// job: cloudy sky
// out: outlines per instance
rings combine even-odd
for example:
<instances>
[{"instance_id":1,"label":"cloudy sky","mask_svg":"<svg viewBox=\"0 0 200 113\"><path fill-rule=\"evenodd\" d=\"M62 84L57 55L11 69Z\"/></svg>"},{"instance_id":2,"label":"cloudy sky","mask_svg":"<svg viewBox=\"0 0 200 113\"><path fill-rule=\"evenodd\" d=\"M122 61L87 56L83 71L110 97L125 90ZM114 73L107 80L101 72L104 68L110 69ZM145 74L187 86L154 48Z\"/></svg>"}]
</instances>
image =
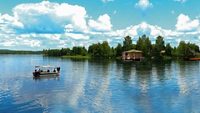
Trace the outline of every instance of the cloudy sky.
<instances>
[{"instance_id":1,"label":"cloudy sky","mask_svg":"<svg viewBox=\"0 0 200 113\"><path fill-rule=\"evenodd\" d=\"M93 43L107 41L114 47L117 43L122 43L123 37L128 35L132 37L134 42L134 44L138 37L144 34L148 35L152 41L155 41L155 37L159 35L163 36L166 42L175 46L182 40L200 45L200 0L51 0L47 1L37 0L0 0L0 49L6 49L39 50L51 48L57 48L77 46L87 46Z\"/></svg>"}]
</instances>

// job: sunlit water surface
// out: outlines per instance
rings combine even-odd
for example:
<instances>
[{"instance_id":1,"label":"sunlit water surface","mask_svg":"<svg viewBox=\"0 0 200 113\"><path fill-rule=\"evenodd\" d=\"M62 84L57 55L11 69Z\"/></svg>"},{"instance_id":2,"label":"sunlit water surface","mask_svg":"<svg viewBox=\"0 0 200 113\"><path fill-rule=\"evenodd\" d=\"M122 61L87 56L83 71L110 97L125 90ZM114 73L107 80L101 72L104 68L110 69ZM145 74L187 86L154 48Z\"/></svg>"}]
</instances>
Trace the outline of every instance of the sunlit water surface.
<instances>
[{"instance_id":1,"label":"sunlit water surface","mask_svg":"<svg viewBox=\"0 0 200 113\"><path fill-rule=\"evenodd\" d=\"M175 61L163 63L142 65L137 63L125 63L113 61L83 60L76 60L44 57L40 55L0 55L0 113L38 113L42 112L47 113L120 113L200 113L200 62L181 62ZM35 65L47 65L47 64L59 66L61 67L60 77L52 77L36 79L33 79L32 74Z\"/></svg>"}]
</instances>

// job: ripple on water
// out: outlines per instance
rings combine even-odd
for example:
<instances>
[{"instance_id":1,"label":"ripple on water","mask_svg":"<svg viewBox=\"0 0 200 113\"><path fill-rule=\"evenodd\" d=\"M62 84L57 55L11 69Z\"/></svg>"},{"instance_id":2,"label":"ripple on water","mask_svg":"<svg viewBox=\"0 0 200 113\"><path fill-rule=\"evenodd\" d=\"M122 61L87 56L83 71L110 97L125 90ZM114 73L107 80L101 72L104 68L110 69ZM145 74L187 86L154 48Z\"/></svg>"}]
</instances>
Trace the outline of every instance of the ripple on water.
<instances>
[{"instance_id":1,"label":"ripple on water","mask_svg":"<svg viewBox=\"0 0 200 113\"><path fill-rule=\"evenodd\" d=\"M23 56L11 56L8 58L2 58L10 61L4 63L0 62L0 66L4 64L4 69L0 68L0 72L4 70L5 74L0 77L0 112L23 112L28 113L51 112L55 113L64 112L68 113L69 112L75 113L80 112L105 112L122 113L120 112L128 113L133 112L137 113L144 112L160 112L164 113L169 112L179 113L190 112L200 112L199 105L200 107L200 87L199 64L198 62L194 63L182 63L174 62L164 65L151 64L147 66L142 66L135 64L118 63L114 62L85 61L76 61L68 59L48 58L40 56L31 57ZM37 79L33 79L31 72L33 66L39 64L57 64L61 66L61 74L59 78L50 77ZM18 68L15 66L20 64L22 59L24 63Z\"/></svg>"}]
</instances>

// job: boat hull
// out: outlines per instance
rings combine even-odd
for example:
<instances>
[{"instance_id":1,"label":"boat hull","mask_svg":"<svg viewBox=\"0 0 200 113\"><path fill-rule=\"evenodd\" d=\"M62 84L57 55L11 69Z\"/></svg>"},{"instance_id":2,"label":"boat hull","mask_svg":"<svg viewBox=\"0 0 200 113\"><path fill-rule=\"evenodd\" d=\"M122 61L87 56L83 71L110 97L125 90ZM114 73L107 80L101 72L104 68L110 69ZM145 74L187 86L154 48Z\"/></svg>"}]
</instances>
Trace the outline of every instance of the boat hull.
<instances>
[{"instance_id":1,"label":"boat hull","mask_svg":"<svg viewBox=\"0 0 200 113\"><path fill-rule=\"evenodd\" d=\"M52 76L53 75L58 76L60 74L57 72L33 72L33 76L35 77L46 76Z\"/></svg>"}]
</instances>

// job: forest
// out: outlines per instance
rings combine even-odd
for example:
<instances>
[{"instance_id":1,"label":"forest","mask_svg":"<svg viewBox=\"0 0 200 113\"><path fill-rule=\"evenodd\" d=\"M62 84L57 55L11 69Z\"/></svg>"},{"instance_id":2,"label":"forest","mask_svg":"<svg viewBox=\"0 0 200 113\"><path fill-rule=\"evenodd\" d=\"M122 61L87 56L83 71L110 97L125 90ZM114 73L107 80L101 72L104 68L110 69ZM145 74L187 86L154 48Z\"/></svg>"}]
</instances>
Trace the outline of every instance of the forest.
<instances>
[{"instance_id":1,"label":"forest","mask_svg":"<svg viewBox=\"0 0 200 113\"><path fill-rule=\"evenodd\" d=\"M4 49L0 49L0 54L41 54L44 52L42 51L32 51L18 50L12 50Z\"/></svg>"},{"instance_id":2,"label":"forest","mask_svg":"<svg viewBox=\"0 0 200 113\"><path fill-rule=\"evenodd\" d=\"M122 44L120 43L115 47L111 47L107 41L103 41L102 43L96 43L92 44L87 48L79 46L72 47L70 50L70 48L54 49L49 49L43 50L43 54L47 56L84 56L88 56L88 58L120 58L121 55L123 51L127 51L133 49L139 50L142 51L143 55L146 59L153 59L172 58L181 58L186 59L196 57L200 56L199 55L199 46L193 43L187 43L184 41L180 41L180 42L176 47L172 47L169 43L165 43L164 38L165 37L160 36L156 37L155 43L153 44L150 40L148 36L144 35L140 37L139 37L135 44L133 44L132 38L129 36L124 37L124 40Z\"/></svg>"}]
</instances>

